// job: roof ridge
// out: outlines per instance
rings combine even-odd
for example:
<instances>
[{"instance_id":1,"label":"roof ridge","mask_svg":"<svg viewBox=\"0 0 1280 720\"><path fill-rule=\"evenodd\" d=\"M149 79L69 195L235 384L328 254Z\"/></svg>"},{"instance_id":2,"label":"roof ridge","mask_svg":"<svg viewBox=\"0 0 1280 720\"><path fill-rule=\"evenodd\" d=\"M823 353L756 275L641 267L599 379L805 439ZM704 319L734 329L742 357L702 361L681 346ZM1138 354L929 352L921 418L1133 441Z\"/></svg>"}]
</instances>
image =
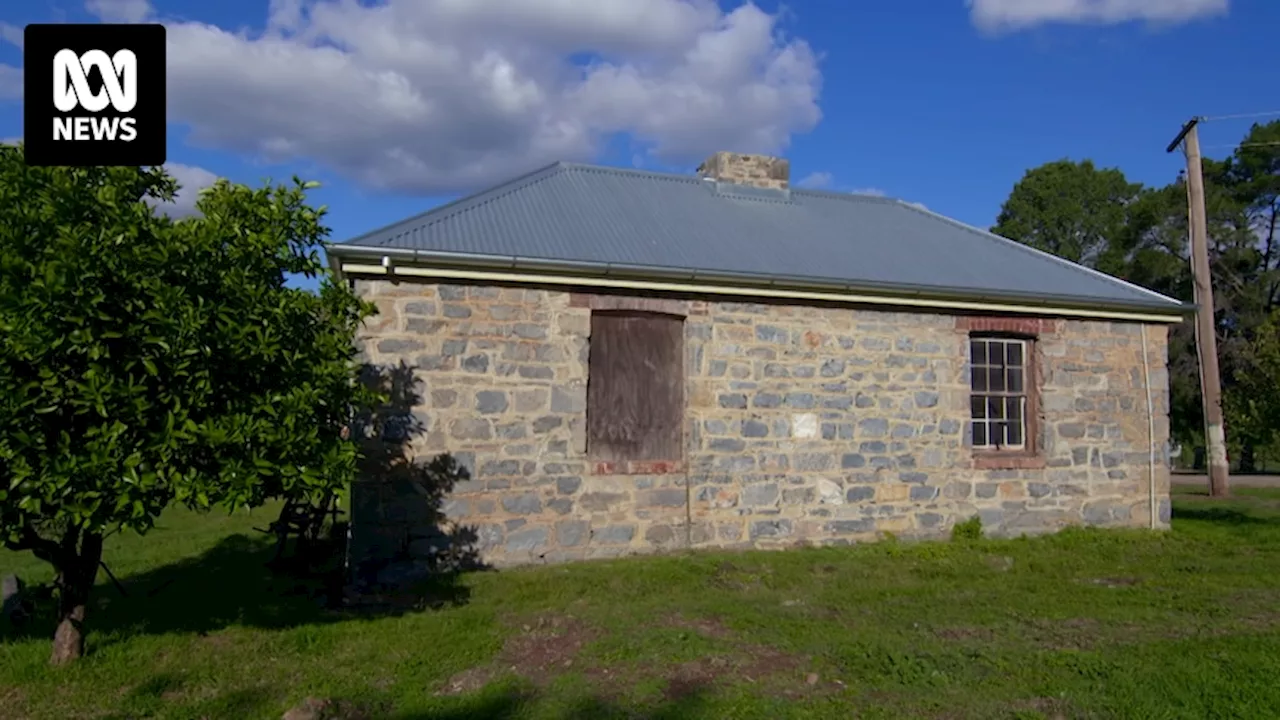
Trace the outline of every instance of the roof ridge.
<instances>
[{"instance_id":1,"label":"roof ridge","mask_svg":"<svg viewBox=\"0 0 1280 720\"><path fill-rule=\"evenodd\" d=\"M662 172L651 170L575 162L564 162L560 163L566 170L580 170L602 172L612 174L637 176L688 183L702 183L704 179L693 175L671 172Z\"/></svg>"},{"instance_id":2,"label":"roof ridge","mask_svg":"<svg viewBox=\"0 0 1280 720\"><path fill-rule=\"evenodd\" d=\"M1121 285L1167 302L1182 305L1182 302L1163 294L1039 249L941 214L920 205L898 200L894 200L902 207L948 223L988 240L992 240L1036 256L1048 259L1081 274L1102 279L1111 283Z\"/></svg>"},{"instance_id":3,"label":"roof ridge","mask_svg":"<svg viewBox=\"0 0 1280 720\"><path fill-rule=\"evenodd\" d=\"M547 165L543 166L493 187L473 194L463 196L402 219L371 230L338 243L356 245L360 241L370 237L383 234L398 227L416 223L415 227L424 227L444 218L478 207L554 175L568 168L571 164L558 161Z\"/></svg>"}]
</instances>

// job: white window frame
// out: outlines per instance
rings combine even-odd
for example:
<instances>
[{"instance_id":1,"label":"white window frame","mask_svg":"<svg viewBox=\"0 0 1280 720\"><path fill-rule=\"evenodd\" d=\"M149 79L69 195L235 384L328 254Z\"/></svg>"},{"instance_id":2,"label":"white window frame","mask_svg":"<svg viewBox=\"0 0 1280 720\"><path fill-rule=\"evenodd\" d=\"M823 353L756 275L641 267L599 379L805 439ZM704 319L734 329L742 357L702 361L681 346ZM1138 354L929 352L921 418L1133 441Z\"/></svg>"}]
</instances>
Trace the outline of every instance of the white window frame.
<instances>
[{"instance_id":1,"label":"white window frame","mask_svg":"<svg viewBox=\"0 0 1280 720\"><path fill-rule=\"evenodd\" d=\"M1029 340L978 334L969 336L967 348L969 370L967 380L970 392L969 436L973 449L984 451L1022 451L1028 448L1028 421L1027 417L1029 393L1033 392ZM1009 422L1011 402L1017 407L1021 442L1016 444L992 442L997 431L1004 434L999 424ZM989 384L985 389L978 389L975 380L976 371L981 370L983 374L982 384L988 384L992 369L1004 369L1000 379L1004 389L991 391ZM987 363L974 363L973 347L978 341L987 344ZM1016 367L1007 363L1008 347L1014 345L1021 347L1021 364ZM990 348L992 343L998 343L1004 356L1004 362L997 364L990 362ZM1007 390L1010 384L1010 370L1018 370L1021 375L1021 391ZM993 413L991 400L1003 397L1003 405L998 413ZM984 398L983 412L979 418L974 401L979 397ZM984 442L979 443L977 429L980 425L983 429ZM1003 416L993 418L993 414Z\"/></svg>"}]
</instances>

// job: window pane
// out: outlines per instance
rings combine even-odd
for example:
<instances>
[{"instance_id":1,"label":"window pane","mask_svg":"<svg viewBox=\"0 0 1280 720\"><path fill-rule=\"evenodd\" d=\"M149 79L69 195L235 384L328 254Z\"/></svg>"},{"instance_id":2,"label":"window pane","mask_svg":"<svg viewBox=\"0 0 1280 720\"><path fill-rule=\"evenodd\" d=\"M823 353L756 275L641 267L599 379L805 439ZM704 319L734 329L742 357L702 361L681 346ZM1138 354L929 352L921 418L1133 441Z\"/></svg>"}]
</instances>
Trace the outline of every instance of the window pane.
<instances>
[{"instance_id":1,"label":"window pane","mask_svg":"<svg viewBox=\"0 0 1280 720\"><path fill-rule=\"evenodd\" d=\"M1006 433L1009 423L1005 422L994 423L990 431L990 443L998 447L1002 447L1008 444Z\"/></svg>"},{"instance_id":2,"label":"window pane","mask_svg":"<svg viewBox=\"0 0 1280 720\"><path fill-rule=\"evenodd\" d=\"M1021 397L1007 397L1006 416L1011 421L1021 422L1023 414L1022 411L1024 399Z\"/></svg>"},{"instance_id":3,"label":"window pane","mask_svg":"<svg viewBox=\"0 0 1280 720\"><path fill-rule=\"evenodd\" d=\"M1004 392L1006 388L1003 368L995 367L988 368L988 378L987 389L992 392Z\"/></svg>"},{"instance_id":4,"label":"window pane","mask_svg":"<svg viewBox=\"0 0 1280 720\"><path fill-rule=\"evenodd\" d=\"M1012 342L1007 344L1007 357L1009 365L1017 367L1023 365L1023 344L1019 342Z\"/></svg>"},{"instance_id":5,"label":"window pane","mask_svg":"<svg viewBox=\"0 0 1280 720\"><path fill-rule=\"evenodd\" d=\"M971 390L978 392L984 392L988 389L987 382L987 372L986 368L975 367L971 369Z\"/></svg>"},{"instance_id":6,"label":"window pane","mask_svg":"<svg viewBox=\"0 0 1280 720\"><path fill-rule=\"evenodd\" d=\"M971 362L974 364L985 364L987 361L987 343L979 340L975 340L971 342Z\"/></svg>"},{"instance_id":7,"label":"window pane","mask_svg":"<svg viewBox=\"0 0 1280 720\"><path fill-rule=\"evenodd\" d=\"M1008 384L1007 385L1007 391L1013 393L1020 393L1024 392L1023 385L1023 378L1024 370L1017 368L1012 368L1007 371Z\"/></svg>"},{"instance_id":8,"label":"window pane","mask_svg":"<svg viewBox=\"0 0 1280 720\"><path fill-rule=\"evenodd\" d=\"M971 417L974 419L980 419L985 418L986 404L986 396L975 395L971 397Z\"/></svg>"},{"instance_id":9,"label":"window pane","mask_svg":"<svg viewBox=\"0 0 1280 720\"><path fill-rule=\"evenodd\" d=\"M1023 445L1023 428L1021 423L1009 423L1007 445Z\"/></svg>"},{"instance_id":10,"label":"window pane","mask_svg":"<svg viewBox=\"0 0 1280 720\"><path fill-rule=\"evenodd\" d=\"M986 423L982 421L976 421L972 423L973 446L985 446L988 444L987 440Z\"/></svg>"},{"instance_id":11,"label":"window pane","mask_svg":"<svg viewBox=\"0 0 1280 720\"><path fill-rule=\"evenodd\" d=\"M1005 418L1004 411L1004 397L989 397L987 404L987 419L997 420Z\"/></svg>"},{"instance_id":12,"label":"window pane","mask_svg":"<svg viewBox=\"0 0 1280 720\"><path fill-rule=\"evenodd\" d=\"M1004 343L1000 341L989 341L988 361L988 365L997 367L1005 365L1005 356Z\"/></svg>"}]
</instances>

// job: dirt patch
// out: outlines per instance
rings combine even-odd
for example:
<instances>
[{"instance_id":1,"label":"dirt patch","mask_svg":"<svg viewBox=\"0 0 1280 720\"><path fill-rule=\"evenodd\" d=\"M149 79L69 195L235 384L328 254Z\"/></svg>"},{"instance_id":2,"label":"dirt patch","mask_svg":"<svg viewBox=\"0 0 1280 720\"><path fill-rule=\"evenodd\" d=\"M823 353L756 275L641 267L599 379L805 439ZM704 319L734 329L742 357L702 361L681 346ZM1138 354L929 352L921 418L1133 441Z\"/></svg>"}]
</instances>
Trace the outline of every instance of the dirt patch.
<instances>
[{"instance_id":1,"label":"dirt patch","mask_svg":"<svg viewBox=\"0 0 1280 720\"><path fill-rule=\"evenodd\" d=\"M1037 697L1011 703L1011 710L1018 712L1036 712L1048 720L1066 720L1070 715L1071 707L1065 700L1057 698Z\"/></svg>"},{"instance_id":2,"label":"dirt patch","mask_svg":"<svg viewBox=\"0 0 1280 720\"><path fill-rule=\"evenodd\" d=\"M371 715L362 708L352 703L342 701L309 697L304 700L284 713L282 720L370 720Z\"/></svg>"},{"instance_id":3,"label":"dirt patch","mask_svg":"<svg viewBox=\"0 0 1280 720\"><path fill-rule=\"evenodd\" d=\"M667 622L673 627L691 631L712 639L726 640L732 637L732 631L715 618L690 618L680 615L676 615Z\"/></svg>"},{"instance_id":4,"label":"dirt patch","mask_svg":"<svg viewBox=\"0 0 1280 720\"><path fill-rule=\"evenodd\" d=\"M1101 578L1093 578L1085 580L1084 583L1105 587L1115 588L1136 586L1142 582L1141 578L1131 577L1105 577Z\"/></svg>"},{"instance_id":5,"label":"dirt patch","mask_svg":"<svg viewBox=\"0 0 1280 720\"><path fill-rule=\"evenodd\" d=\"M939 638L947 641L964 642L991 642L997 638L997 633L990 628L975 626L957 626L937 629L934 634Z\"/></svg>"},{"instance_id":6,"label":"dirt patch","mask_svg":"<svg viewBox=\"0 0 1280 720\"><path fill-rule=\"evenodd\" d=\"M641 666L579 665L578 656L584 645L600 637L597 630L570 616L548 615L521 626L507 641L492 662L455 674L437 691L437 695L457 695L473 692L504 676L512 675L538 686L544 686L562 673L578 670L606 697L615 697L639 683L655 680L664 681L663 695L669 700L684 699L726 683L742 682L763 685L791 698L844 686L837 681L820 679L815 673L805 673L811 659L764 645L738 641L733 631L716 618L698 618L679 615L666 619L664 624L726 643L726 649L699 659L672 665L657 664Z\"/></svg>"},{"instance_id":7,"label":"dirt patch","mask_svg":"<svg viewBox=\"0 0 1280 720\"><path fill-rule=\"evenodd\" d=\"M1051 650L1090 650L1115 638L1109 629L1104 630L1096 619L1088 618L1068 618L1060 620L1036 620L1029 623L1026 634L1027 639L1035 644Z\"/></svg>"},{"instance_id":8,"label":"dirt patch","mask_svg":"<svg viewBox=\"0 0 1280 720\"><path fill-rule=\"evenodd\" d=\"M778 694L793 698L844 687L839 681L821 679L818 674L806 671L812 659L765 645L738 640L734 632L716 618L691 618L679 615L667 620L670 626L697 632L702 636L726 642L730 647L724 652L712 654L698 660L680 664L669 670L663 675L667 683L665 694L670 700L699 690L734 682L743 682L766 686Z\"/></svg>"},{"instance_id":9,"label":"dirt patch","mask_svg":"<svg viewBox=\"0 0 1280 720\"><path fill-rule=\"evenodd\" d=\"M559 674L573 667L574 660L583 646L597 636L596 631L571 616L544 615L531 622L520 625L519 630L507 640L499 654L491 663L466 670L451 677L437 695L455 695L475 691L501 676L510 673L541 686Z\"/></svg>"}]
</instances>

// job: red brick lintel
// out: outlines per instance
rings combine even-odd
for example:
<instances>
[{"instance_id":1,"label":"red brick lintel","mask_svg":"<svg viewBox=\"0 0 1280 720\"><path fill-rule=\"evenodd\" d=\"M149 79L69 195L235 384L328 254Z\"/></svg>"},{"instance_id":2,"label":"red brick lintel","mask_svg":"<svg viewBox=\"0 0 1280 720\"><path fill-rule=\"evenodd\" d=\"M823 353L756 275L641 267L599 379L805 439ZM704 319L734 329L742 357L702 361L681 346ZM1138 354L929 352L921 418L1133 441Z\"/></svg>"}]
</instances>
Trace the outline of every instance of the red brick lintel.
<instances>
[{"instance_id":1,"label":"red brick lintel","mask_svg":"<svg viewBox=\"0 0 1280 720\"><path fill-rule=\"evenodd\" d=\"M1040 455L1029 454L1025 452L1014 452L1004 453L997 451L976 451L973 456L973 468L983 470L1042 469L1046 467L1046 462L1044 457Z\"/></svg>"},{"instance_id":2,"label":"red brick lintel","mask_svg":"<svg viewBox=\"0 0 1280 720\"><path fill-rule=\"evenodd\" d=\"M656 475L685 473L685 463L681 461L626 461L620 462L600 461L592 464L592 474L597 475Z\"/></svg>"},{"instance_id":3,"label":"red brick lintel","mask_svg":"<svg viewBox=\"0 0 1280 720\"><path fill-rule=\"evenodd\" d=\"M659 298L573 292L570 296L570 307L605 311L616 310L658 313L686 317L692 315L707 315L707 302Z\"/></svg>"},{"instance_id":4,"label":"red brick lintel","mask_svg":"<svg viewBox=\"0 0 1280 720\"><path fill-rule=\"evenodd\" d=\"M1055 334L1058 330L1058 320L1050 318L1042 318L1019 316L956 316L956 329L971 332L1005 332L1030 336L1038 336L1046 334Z\"/></svg>"}]
</instances>

